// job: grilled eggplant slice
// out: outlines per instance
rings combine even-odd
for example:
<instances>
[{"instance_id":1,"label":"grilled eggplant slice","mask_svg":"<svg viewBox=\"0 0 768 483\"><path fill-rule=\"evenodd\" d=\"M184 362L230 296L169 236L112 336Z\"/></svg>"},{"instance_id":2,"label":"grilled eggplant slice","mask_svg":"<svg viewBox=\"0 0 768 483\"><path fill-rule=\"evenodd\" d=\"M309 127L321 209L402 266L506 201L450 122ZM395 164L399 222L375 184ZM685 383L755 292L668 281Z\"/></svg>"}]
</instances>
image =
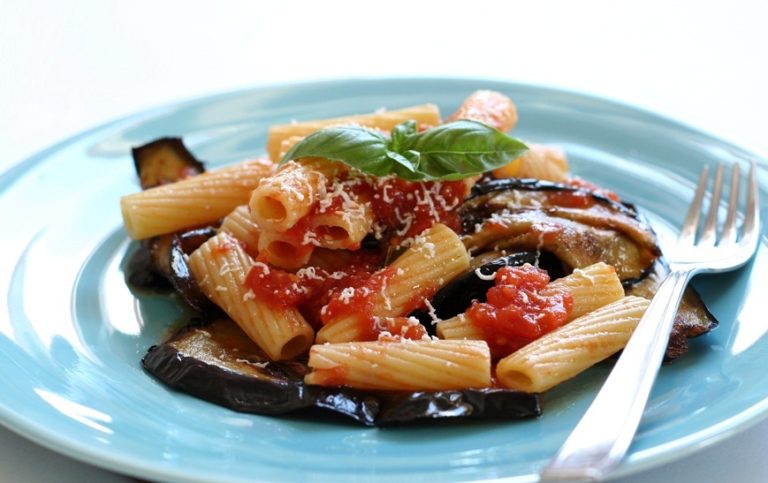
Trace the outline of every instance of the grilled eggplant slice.
<instances>
[{"instance_id":1,"label":"grilled eggplant slice","mask_svg":"<svg viewBox=\"0 0 768 483\"><path fill-rule=\"evenodd\" d=\"M613 265L622 280L640 279L660 254L654 233L631 206L622 204L584 189L538 180L508 178L491 181L475 186L472 195L460 208L465 236L464 243L472 253L504 249L509 251L536 250L552 253L573 270L601 261Z\"/></svg>"},{"instance_id":2,"label":"grilled eggplant slice","mask_svg":"<svg viewBox=\"0 0 768 483\"><path fill-rule=\"evenodd\" d=\"M203 163L196 159L183 143L181 138L165 137L132 149L132 154L137 174L140 180L141 188L146 189L173 182L193 176L204 173L205 169Z\"/></svg>"},{"instance_id":3,"label":"grilled eggplant slice","mask_svg":"<svg viewBox=\"0 0 768 483\"><path fill-rule=\"evenodd\" d=\"M207 240L216 234L216 229L212 227L204 227L181 233L163 235L143 241L141 247L134 257L138 264L144 257L149 266L145 268L167 280L186 303L199 312L213 310L214 306L202 292L192 276L187 263L187 256ZM133 273L141 273L141 268L135 267ZM144 251L148 257L140 252Z\"/></svg>"},{"instance_id":4,"label":"grilled eggplant slice","mask_svg":"<svg viewBox=\"0 0 768 483\"><path fill-rule=\"evenodd\" d=\"M298 411L310 414L318 409L345 416L367 426L383 426L427 419L482 418L525 418L537 416L541 413L539 395L494 388L431 392L379 392L303 385L303 377L308 369L303 362L271 362L245 334L230 319L218 319L205 325L193 324L182 330L164 344L152 347L142 361L145 369L159 380L174 388L217 404L242 412L273 415L290 413Z\"/></svg>"},{"instance_id":5,"label":"grilled eggplant slice","mask_svg":"<svg viewBox=\"0 0 768 483\"><path fill-rule=\"evenodd\" d=\"M665 359L669 361L674 359L687 352L688 348L688 338L696 337L710 331L718 326L718 321L707 308L697 291L689 284L684 293L674 323L665 355ZM663 259L659 259L654 264L643 279L626 287L626 294L644 297L648 299L652 298L665 276L669 273L669 269Z\"/></svg>"},{"instance_id":6,"label":"grilled eggplant slice","mask_svg":"<svg viewBox=\"0 0 768 483\"><path fill-rule=\"evenodd\" d=\"M602 261L615 267L628 295L635 295L651 298L668 270L662 258L653 230L632 205L618 202L585 189L539 180L510 178L489 181L475 186L471 196L461 207L465 246L475 254L491 251L533 250L554 255L570 270L587 266ZM687 338L699 336L717 326L717 321L707 309L694 289L689 287L685 294L671 333L666 355L668 361L688 351Z\"/></svg>"}]
</instances>

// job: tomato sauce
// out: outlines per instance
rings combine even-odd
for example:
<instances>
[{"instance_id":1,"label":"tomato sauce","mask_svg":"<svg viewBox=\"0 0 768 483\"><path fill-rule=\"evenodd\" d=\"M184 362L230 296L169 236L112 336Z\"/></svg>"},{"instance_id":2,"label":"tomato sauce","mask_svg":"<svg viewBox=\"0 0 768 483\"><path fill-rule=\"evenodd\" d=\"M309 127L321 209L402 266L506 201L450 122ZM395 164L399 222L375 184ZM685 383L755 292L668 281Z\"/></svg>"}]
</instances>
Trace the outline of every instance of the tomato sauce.
<instances>
[{"instance_id":1,"label":"tomato sauce","mask_svg":"<svg viewBox=\"0 0 768 483\"><path fill-rule=\"evenodd\" d=\"M215 256L220 256L228 253L232 249L234 248L234 244L238 244L241 242L231 237L221 243L214 245L211 249L212 254Z\"/></svg>"},{"instance_id":2,"label":"tomato sauce","mask_svg":"<svg viewBox=\"0 0 768 483\"><path fill-rule=\"evenodd\" d=\"M442 223L456 231L460 229L460 218L456 210L467 194L468 188L464 181L438 181L416 182L404 180L393 176L381 178L363 176L353 179L339 179L346 184L344 189L348 193L352 192L358 200L370 203L375 224L391 232L390 244L396 245L409 238L417 236L436 223ZM287 232L287 236L299 244L323 234L314 233L307 237L313 218L321 214L343 210L343 196L336 195L322 202L317 201L308 214Z\"/></svg>"},{"instance_id":3,"label":"tomato sauce","mask_svg":"<svg viewBox=\"0 0 768 483\"><path fill-rule=\"evenodd\" d=\"M397 317L395 318L389 318L385 320L386 330L390 335L389 339L395 341L402 339L420 340L428 336L427 330L417 319L405 317ZM386 340L380 336L379 340Z\"/></svg>"},{"instance_id":4,"label":"tomato sauce","mask_svg":"<svg viewBox=\"0 0 768 483\"><path fill-rule=\"evenodd\" d=\"M570 191L564 190L558 190L556 191L548 192L547 195L549 202L557 206L572 208L587 208L593 205L596 202L591 193L583 190Z\"/></svg>"},{"instance_id":5,"label":"tomato sauce","mask_svg":"<svg viewBox=\"0 0 768 483\"><path fill-rule=\"evenodd\" d=\"M376 220L385 226L397 232L396 241L416 236L436 223L442 223L457 232L460 226L460 219L456 209L467 194L467 184L463 181L443 181L413 182L394 177L387 177L374 183L371 203Z\"/></svg>"},{"instance_id":6,"label":"tomato sauce","mask_svg":"<svg viewBox=\"0 0 768 483\"><path fill-rule=\"evenodd\" d=\"M466 312L467 318L482 331L494 357L500 357L511 353L564 324L572 311L573 299L571 293L564 291L544 294L539 293L549 282L549 275L542 269L527 264L520 267L503 267L497 272L495 286L488 290L486 302L474 302Z\"/></svg>"},{"instance_id":7,"label":"tomato sauce","mask_svg":"<svg viewBox=\"0 0 768 483\"><path fill-rule=\"evenodd\" d=\"M313 369L313 376L315 380L315 384L328 387L337 387L344 386L347 382L347 368L344 366L335 366L335 367L324 369Z\"/></svg>"},{"instance_id":8,"label":"tomato sauce","mask_svg":"<svg viewBox=\"0 0 768 483\"><path fill-rule=\"evenodd\" d=\"M375 296L381 293L388 281L395 272L390 268L385 268L362 280L358 280L357 283L348 284L343 288L334 290L329 301L322 312L321 319L324 324L350 316L355 316L361 322L361 340L376 340L380 331L377 326L374 311Z\"/></svg>"},{"instance_id":9,"label":"tomato sauce","mask_svg":"<svg viewBox=\"0 0 768 483\"><path fill-rule=\"evenodd\" d=\"M427 333L421 326L412 326L407 319L377 319L374 315L374 295L380 294L393 273L390 269L377 270L378 266L369 258L332 273L319 267L305 267L293 273L270 266L264 261L255 265L248 274L246 284L253 292L255 298L276 309L298 308L307 321L317 329L330 321L354 314L360 321L365 340L375 340L383 330L407 338L420 338ZM467 194L468 187L464 181L443 181L411 182L392 176L381 178L363 176L342 178L336 183L343 183L344 194L340 194L338 185L328 186L328 197L315 201L308 214L283 234L284 239L300 249L312 250L322 233L313 232L314 218L321 214L342 211L349 195L361 202L370 203L375 225L392 245L397 245L408 239L419 235L436 223L442 223L457 231L460 227L460 218L456 210ZM408 311L421 307L424 299L434 294L418 292L406 304Z\"/></svg>"},{"instance_id":10,"label":"tomato sauce","mask_svg":"<svg viewBox=\"0 0 768 483\"><path fill-rule=\"evenodd\" d=\"M294 274L259 261L252 267L246 278L245 285L253 291L255 299L264 303L276 310L283 310L296 306L307 321L316 329L322 326L321 310L337 292L350 285L357 285L368 279L376 268L372 261L379 258L366 253L356 259L342 270L333 272L317 267L305 267Z\"/></svg>"},{"instance_id":11,"label":"tomato sauce","mask_svg":"<svg viewBox=\"0 0 768 483\"><path fill-rule=\"evenodd\" d=\"M617 194L612 191L602 188L595 184L580 178L573 178L569 180L568 179L567 184L574 187L583 189L585 190L604 197L616 202L620 202L620 199Z\"/></svg>"}]
</instances>

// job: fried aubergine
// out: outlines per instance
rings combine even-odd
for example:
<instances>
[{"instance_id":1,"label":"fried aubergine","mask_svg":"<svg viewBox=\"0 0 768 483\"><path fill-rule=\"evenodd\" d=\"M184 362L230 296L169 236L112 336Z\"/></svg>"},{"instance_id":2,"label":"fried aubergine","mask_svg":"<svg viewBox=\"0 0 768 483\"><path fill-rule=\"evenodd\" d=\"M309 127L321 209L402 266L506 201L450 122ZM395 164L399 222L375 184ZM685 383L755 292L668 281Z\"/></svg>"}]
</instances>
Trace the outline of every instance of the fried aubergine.
<instances>
[{"instance_id":1,"label":"fried aubergine","mask_svg":"<svg viewBox=\"0 0 768 483\"><path fill-rule=\"evenodd\" d=\"M586 188L530 179L507 178L476 184L471 195L460 208L465 246L475 256L482 257L487 251L497 255L533 250L538 253L552 255L560 261L566 273L602 261L614 266L628 294L651 298L665 274L666 268L653 230L632 205L619 202L604 194ZM718 322L707 309L693 288L689 286L677 315L666 355L668 359L674 359L687 350L687 338L703 334L716 326Z\"/></svg>"},{"instance_id":2,"label":"fried aubergine","mask_svg":"<svg viewBox=\"0 0 768 483\"><path fill-rule=\"evenodd\" d=\"M538 416L541 412L539 396L500 388L471 389L433 392L417 391L366 391L305 385L302 379L309 369L303 361L271 362L246 335L230 319L218 319L208 324L187 326L165 343L152 347L142 361L144 369L169 386L205 400L242 412L275 415L297 412L302 413L322 412L341 415L367 426L383 426L423 420L464 418L479 419L514 419Z\"/></svg>"}]
</instances>

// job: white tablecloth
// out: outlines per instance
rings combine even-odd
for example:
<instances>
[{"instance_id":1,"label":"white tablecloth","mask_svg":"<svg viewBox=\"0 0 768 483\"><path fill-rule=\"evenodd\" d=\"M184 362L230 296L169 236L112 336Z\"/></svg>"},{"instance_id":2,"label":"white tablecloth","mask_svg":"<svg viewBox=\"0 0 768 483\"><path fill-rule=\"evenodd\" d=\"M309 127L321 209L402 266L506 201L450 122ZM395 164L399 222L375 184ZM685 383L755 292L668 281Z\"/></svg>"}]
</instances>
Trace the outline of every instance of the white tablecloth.
<instances>
[{"instance_id":1,"label":"white tablecloth","mask_svg":"<svg viewBox=\"0 0 768 483\"><path fill-rule=\"evenodd\" d=\"M388 1L369 5L356 2L276 2L267 6L254 1L195 2L183 1L56 2L0 0L0 171L51 144L94 125L156 105L227 90L290 81L335 78L391 76L452 76L493 78L561 87L613 98L670 116L763 153L768 153L768 27L768 4L761 1L702 2L698 1L669 2L650 0L643 2L465 2L451 7L445 2ZM768 421L681 460L621 480L635 482L768 481L768 462L763 445L768 437ZM0 427L0 482L35 481L121 481L127 479L53 453Z\"/></svg>"}]
</instances>

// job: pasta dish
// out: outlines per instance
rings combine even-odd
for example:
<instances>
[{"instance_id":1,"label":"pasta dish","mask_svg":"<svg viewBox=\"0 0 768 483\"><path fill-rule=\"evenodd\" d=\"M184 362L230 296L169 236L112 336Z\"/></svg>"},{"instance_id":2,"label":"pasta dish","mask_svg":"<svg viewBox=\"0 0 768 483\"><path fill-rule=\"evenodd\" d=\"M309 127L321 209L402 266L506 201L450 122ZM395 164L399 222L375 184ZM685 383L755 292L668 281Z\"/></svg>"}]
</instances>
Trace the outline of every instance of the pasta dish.
<instances>
[{"instance_id":1,"label":"pasta dish","mask_svg":"<svg viewBox=\"0 0 768 483\"><path fill-rule=\"evenodd\" d=\"M162 138L132 150L142 190L120 200L127 235L137 241L127 280L136 290L164 286L189 309L193 320L173 336L150 349L143 362L146 370L168 385L233 409L266 415L309 409L340 413L369 425L454 417L515 418L537 416L541 411L538 395L570 379L624 348L666 269L654 232L635 207L609 190L571 175L566 153L557 146L522 142L508 135L519 121L514 101L499 92L476 91L443 121L437 107L430 104L324 120L292 122L270 127L265 156L208 172L179 138ZM688 289L671 335L666 358L671 360L686 352L688 338L704 334L717 324L693 289Z\"/></svg>"}]
</instances>

